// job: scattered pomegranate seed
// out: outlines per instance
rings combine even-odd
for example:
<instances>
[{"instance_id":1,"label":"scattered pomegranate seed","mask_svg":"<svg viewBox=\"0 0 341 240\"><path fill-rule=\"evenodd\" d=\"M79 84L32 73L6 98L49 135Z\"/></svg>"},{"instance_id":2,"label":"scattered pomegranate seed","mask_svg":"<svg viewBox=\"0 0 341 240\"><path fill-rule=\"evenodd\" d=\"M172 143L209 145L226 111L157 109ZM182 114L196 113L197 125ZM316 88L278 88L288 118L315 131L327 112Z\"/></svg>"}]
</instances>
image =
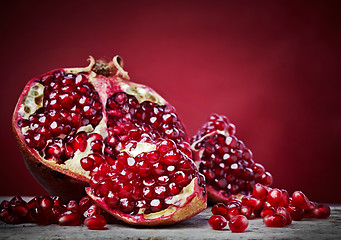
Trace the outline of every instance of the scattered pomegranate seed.
<instances>
[{"instance_id":1,"label":"scattered pomegranate seed","mask_svg":"<svg viewBox=\"0 0 341 240\"><path fill-rule=\"evenodd\" d=\"M209 224L212 228L212 229L216 230L220 230L224 228L227 224L227 221L223 216L219 215L213 215L209 218L208 222Z\"/></svg>"},{"instance_id":2,"label":"scattered pomegranate seed","mask_svg":"<svg viewBox=\"0 0 341 240\"><path fill-rule=\"evenodd\" d=\"M229 227L232 232L241 232L245 231L248 226L248 219L243 215L239 215L232 217L229 221Z\"/></svg>"},{"instance_id":3,"label":"scattered pomegranate seed","mask_svg":"<svg viewBox=\"0 0 341 240\"><path fill-rule=\"evenodd\" d=\"M104 229L104 228L107 223L105 217L101 215L96 214L91 216L90 216L85 219L84 222L84 223L89 229L94 230L99 230Z\"/></svg>"},{"instance_id":4,"label":"scattered pomegranate seed","mask_svg":"<svg viewBox=\"0 0 341 240\"><path fill-rule=\"evenodd\" d=\"M283 215L277 214L276 213L274 214L266 215L263 219L264 224L268 227L284 227L286 224L287 220Z\"/></svg>"}]
</instances>

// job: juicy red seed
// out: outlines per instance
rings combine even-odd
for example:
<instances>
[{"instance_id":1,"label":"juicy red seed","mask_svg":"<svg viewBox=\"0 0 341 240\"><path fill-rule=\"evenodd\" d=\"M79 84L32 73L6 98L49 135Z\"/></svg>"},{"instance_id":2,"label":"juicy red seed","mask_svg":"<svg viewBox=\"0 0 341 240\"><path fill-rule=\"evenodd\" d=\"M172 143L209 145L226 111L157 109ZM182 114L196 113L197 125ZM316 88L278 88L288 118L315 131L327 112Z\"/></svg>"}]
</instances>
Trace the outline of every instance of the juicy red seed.
<instances>
[{"instance_id":1,"label":"juicy red seed","mask_svg":"<svg viewBox=\"0 0 341 240\"><path fill-rule=\"evenodd\" d=\"M271 214L264 217L263 219L263 223L268 227L283 227L285 226L287 221L285 217L282 215L278 214L274 213L276 214Z\"/></svg>"},{"instance_id":2,"label":"juicy red seed","mask_svg":"<svg viewBox=\"0 0 341 240\"><path fill-rule=\"evenodd\" d=\"M158 151L164 154L174 149L175 147L174 142L173 142L170 140L166 140L162 141L162 142L158 144Z\"/></svg>"},{"instance_id":3,"label":"juicy red seed","mask_svg":"<svg viewBox=\"0 0 341 240\"><path fill-rule=\"evenodd\" d=\"M111 208L116 208L118 206L119 202L119 197L114 193L110 191L109 191L108 195L105 197L105 201L107 205Z\"/></svg>"},{"instance_id":4,"label":"juicy red seed","mask_svg":"<svg viewBox=\"0 0 341 240\"><path fill-rule=\"evenodd\" d=\"M242 205L240 209L241 216L242 215L243 215L248 219L250 219L252 214L252 209L251 207Z\"/></svg>"},{"instance_id":5,"label":"juicy red seed","mask_svg":"<svg viewBox=\"0 0 341 240\"><path fill-rule=\"evenodd\" d=\"M287 207L288 207L290 199L289 200L289 195L287 191L283 189L281 190L282 194L282 205L280 206Z\"/></svg>"},{"instance_id":6,"label":"juicy red seed","mask_svg":"<svg viewBox=\"0 0 341 240\"><path fill-rule=\"evenodd\" d=\"M89 157L85 157L81 159L80 162L81 165L83 169L87 171L91 171L95 166L95 161L91 158Z\"/></svg>"},{"instance_id":7,"label":"juicy red seed","mask_svg":"<svg viewBox=\"0 0 341 240\"><path fill-rule=\"evenodd\" d=\"M51 197L47 196L45 197L43 197L39 202L39 206L40 206L45 210L49 210L53 207L51 206L54 206L54 202Z\"/></svg>"},{"instance_id":8,"label":"juicy red seed","mask_svg":"<svg viewBox=\"0 0 341 240\"><path fill-rule=\"evenodd\" d=\"M278 189L274 189L270 190L268 194L268 198L267 201L272 205L270 206L277 207L278 207L282 205L282 191Z\"/></svg>"},{"instance_id":9,"label":"juicy red seed","mask_svg":"<svg viewBox=\"0 0 341 240\"><path fill-rule=\"evenodd\" d=\"M67 205L66 208L68 211L79 212L80 208L79 210L79 206L78 203L74 200L70 200Z\"/></svg>"},{"instance_id":10,"label":"juicy red seed","mask_svg":"<svg viewBox=\"0 0 341 240\"><path fill-rule=\"evenodd\" d=\"M289 212L292 218L292 220L297 221L301 220L302 218L303 220L304 214L304 210L296 207L297 206L294 206L290 204L288 204L290 205L286 208Z\"/></svg>"},{"instance_id":11,"label":"juicy red seed","mask_svg":"<svg viewBox=\"0 0 341 240\"><path fill-rule=\"evenodd\" d=\"M275 209L272 207L273 208L264 209L261 211L260 216L263 218L268 215L274 214L275 213Z\"/></svg>"},{"instance_id":12,"label":"juicy red seed","mask_svg":"<svg viewBox=\"0 0 341 240\"><path fill-rule=\"evenodd\" d=\"M98 215L93 215L88 217L84 220L84 224L90 229L93 230L99 230L104 229L104 228L107 223L105 218L103 217L105 216L100 215L96 214Z\"/></svg>"},{"instance_id":13,"label":"juicy red seed","mask_svg":"<svg viewBox=\"0 0 341 240\"><path fill-rule=\"evenodd\" d=\"M81 213L83 212L90 207L92 202L89 196L86 196L84 197L80 200L78 204L79 206L80 211Z\"/></svg>"},{"instance_id":14,"label":"juicy red seed","mask_svg":"<svg viewBox=\"0 0 341 240\"><path fill-rule=\"evenodd\" d=\"M253 189L252 195L257 198L263 200L265 200L268 196L268 192L266 188L261 184L260 183L256 183Z\"/></svg>"},{"instance_id":15,"label":"juicy red seed","mask_svg":"<svg viewBox=\"0 0 341 240\"><path fill-rule=\"evenodd\" d=\"M292 195L292 199L291 204L301 209L307 209L309 207L310 203L309 199L300 191L295 191Z\"/></svg>"},{"instance_id":16,"label":"juicy red seed","mask_svg":"<svg viewBox=\"0 0 341 240\"><path fill-rule=\"evenodd\" d=\"M330 207L327 205L319 204L321 205L316 206L316 207L313 211L313 215L315 218L324 219L328 218L330 215Z\"/></svg>"},{"instance_id":17,"label":"juicy red seed","mask_svg":"<svg viewBox=\"0 0 341 240\"><path fill-rule=\"evenodd\" d=\"M226 217L227 221L228 220L235 216L240 215L240 206L231 206L233 207L229 207L229 208L225 217Z\"/></svg>"},{"instance_id":18,"label":"juicy red seed","mask_svg":"<svg viewBox=\"0 0 341 240\"><path fill-rule=\"evenodd\" d=\"M21 217L25 217L27 214L29 210L26 204L23 204L19 205L11 206L11 212L17 216Z\"/></svg>"},{"instance_id":19,"label":"juicy red seed","mask_svg":"<svg viewBox=\"0 0 341 240\"><path fill-rule=\"evenodd\" d=\"M226 205L222 203L218 203L216 204L212 207L211 212L215 215L217 215L226 216L228 209Z\"/></svg>"},{"instance_id":20,"label":"juicy red seed","mask_svg":"<svg viewBox=\"0 0 341 240\"><path fill-rule=\"evenodd\" d=\"M253 208L258 209L262 207L262 202L261 200L251 196L252 195L247 195L249 196L244 196L242 199L242 204Z\"/></svg>"},{"instance_id":21,"label":"juicy red seed","mask_svg":"<svg viewBox=\"0 0 341 240\"><path fill-rule=\"evenodd\" d=\"M232 217L229 221L229 227L232 232L244 232L248 226L248 218L243 215L239 215Z\"/></svg>"},{"instance_id":22,"label":"juicy red seed","mask_svg":"<svg viewBox=\"0 0 341 240\"><path fill-rule=\"evenodd\" d=\"M292 218L289 211L285 208L283 207L280 207L276 208L275 214L276 213L282 215L286 218L286 222L285 225L290 225L292 222Z\"/></svg>"},{"instance_id":23,"label":"juicy red seed","mask_svg":"<svg viewBox=\"0 0 341 240\"><path fill-rule=\"evenodd\" d=\"M40 225L45 225L49 224L49 216L48 214L42 207L38 206L39 207L32 208L29 212L28 214L31 221Z\"/></svg>"},{"instance_id":24,"label":"juicy red seed","mask_svg":"<svg viewBox=\"0 0 341 240\"><path fill-rule=\"evenodd\" d=\"M181 158L181 154L179 152L172 150L168 152L163 156L162 160L165 165L173 165L177 164L180 160Z\"/></svg>"},{"instance_id":25,"label":"juicy red seed","mask_svg":"<svg viewBox=\"0 0 341 240\"><path fill-rule=\"evenodd\" d=\"M88 208L88 209L83 212L83 217L86 218L91 216L100 214L101 212L100 206L99 208L98 206L94 204L92 205Z\"/></svg>"},{"instance_id":26,"label":"juicy red seed","mask_svg":"<svg viewBox=\"0 0 341 240\"><path fill-rule=\"evenodd\" d=\"M78 213L71 211L67 211L63 213L58 217L58 221L59 225L64 226L78 226L80 223L80 215Z\"/></svg>"},{"instance_id":27,"label":"juicy red seed","mask_svg":"<svg viewBox=\"0 0 341 240\"><path fill-rule=\"evenodd\" d=\"M219 215L213 215L209 218L208 222L209 224L212 228L212 229L216 230L220 230L224 228L227 224L227 221L223 216Z\"/></svg>"}]
</instances>

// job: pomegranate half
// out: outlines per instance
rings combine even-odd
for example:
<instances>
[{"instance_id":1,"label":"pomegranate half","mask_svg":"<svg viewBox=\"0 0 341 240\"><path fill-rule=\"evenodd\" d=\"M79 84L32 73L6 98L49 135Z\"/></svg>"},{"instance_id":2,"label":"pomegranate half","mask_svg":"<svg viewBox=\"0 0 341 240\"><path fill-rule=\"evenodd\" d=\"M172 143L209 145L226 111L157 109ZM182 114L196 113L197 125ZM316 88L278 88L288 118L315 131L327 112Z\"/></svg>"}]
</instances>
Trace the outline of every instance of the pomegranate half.
<instances>
[{"instance_id":1,"label":"pomegranate half","mask_svg":"<svg viewBox=\"0 0 341 240\"><path fill-rule=\"evenodd\" d=\"M28 168L36 179L50 194L61 196L65 199L79 199L85 195L84 188L88 187L86 192L105 209L113 215L131 224L157 225L178 222L198 213L206 208L207 197L204 178L198 171L192 158L192 153L185 128L178 116L174 107L151 88L130 81L127 72L123 70L123 61L119 56L115 56L112 61L108 62L90 57L90 65L84 68L66 68L54 70L35 78L28 82L21 95L14 111L12 125L18 142Z\"/></svg>"}]
</instances>

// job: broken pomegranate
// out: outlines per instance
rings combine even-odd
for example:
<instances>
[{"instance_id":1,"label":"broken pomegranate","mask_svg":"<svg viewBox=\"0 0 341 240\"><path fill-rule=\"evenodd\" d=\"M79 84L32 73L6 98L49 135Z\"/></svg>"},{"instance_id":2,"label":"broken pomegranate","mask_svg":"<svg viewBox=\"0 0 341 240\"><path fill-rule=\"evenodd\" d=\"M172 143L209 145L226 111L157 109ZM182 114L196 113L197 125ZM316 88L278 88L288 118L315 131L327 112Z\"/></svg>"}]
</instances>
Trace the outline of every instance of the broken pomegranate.
<instances>
[{"instance_id":1,"label":"broken pomegranate","mask_svg":"<svg viewBox=\"0 0 341 240\"><path fill-rule=\"evenodd\" d=\"M131 224L169 224L183 220L205 209L207 200L204 178L198 172L192 159L192 154L185 129L174 108L158 94L149 87L129 81L128 74L122 68L123 63L121 58L116 55L111 62L95 61L91 56L89 66L84 68L65 68L52 71L31 80L24 89L18 101L13 116L13 128L27 166L36 179L53 195L61 195L65 199L79 199L85 195L84 188L90 185L86 192L104 208L117 217ZM71 219L71 212L66 219Z\"/></svg>"},{"instance_id":2,"label":"broken pomegranate","mask_svg":"<svg viewBox=\"0 0 341 240\"><path fill-rule=\"evenodd\" d=\"M254 162L251 150L246 147L244 143L235 136L236 130L235 125L230 122L227 117L213 113L208 120L191 140L191 147L194 153L195 160L199 165L199 171L205 176L206 180L208 195L208 199L212 202L226 202L231 195L247 195L251 193L256 183L260 183L265 186L270 186L272 183L272 177L270 173L265 171L264 167L260 164ZM265 195L264 189L259 195Z\"/></svg>"}]
</instances>

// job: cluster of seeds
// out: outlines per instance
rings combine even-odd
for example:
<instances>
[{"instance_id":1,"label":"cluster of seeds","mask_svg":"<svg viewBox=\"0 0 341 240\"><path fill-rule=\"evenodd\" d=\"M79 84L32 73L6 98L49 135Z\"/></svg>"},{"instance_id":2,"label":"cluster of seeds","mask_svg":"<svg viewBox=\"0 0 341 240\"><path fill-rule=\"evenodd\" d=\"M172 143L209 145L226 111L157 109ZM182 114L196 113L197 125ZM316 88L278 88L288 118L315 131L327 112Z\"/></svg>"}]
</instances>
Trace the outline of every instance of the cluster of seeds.
<instances>
[{"instance_id":1,"label":"cluster of seeds","mask_svg":"<svg viewBox=\"0 0 341 240\"><path fill-rule=\"evenodd\" d=\"M209 221L210 224L213 229L222 229L226 226L226 222L238 217L239 221L235 220L231 223L232 227L230 226L231 231L236 228L243 229L245 230L247 226L247 219L262 217L264 224L268 227L284 227L291 224L293 220L298 221L304 218L308 218L312 217L317 218L328 218L330 215L330 210L329 206L310 201L308 199L301 191L295 191L290 198L287 191L283 189L271 188L258 183L253 188L252 194L243 197L241 200L231 196L226 205L222 203L219 203L213 206L211 210L213 214Z\"/></svg>"},{"instance_id":2,"label":"cluster of seeds","mask_svg":"<svg viewBox=\"0 0 341 240\"><path fill-rule=\"evenodd\" d=\"M180 151L177 148L175 144L172 140L161 140L156 143L156 149L148 152L143 152L134 157L130 156L127 152L122 152L117 155L117 161L112 161L111 165L107 163L103 163L93 169L91 175L90 185L93 189L95 195L104 199L105 203L112 209L118 209L124 213L134 215L142 213L146 214L163 210L172 204L172 196L176 195L196 177L198 178L200 187L204 187L204 180L203 176L199 174L193 161ZM131 147L130 150L133 150L137 143L133 140L128 143Z\"/></svg>"},{"instance_id":3,"label":"cluster of seeds","mask_svg":"<svg viewBox=\"0 0 341 240\"><path fill-rule=\"evenodd\" d=\"M65 136L73 136L81 126L85 126L90 124L94 127L98 125L102 118L102 105L99 99L99 95L88 81L87 77L82 74L67 74L62 71L57 71L51 74L48 74L41 78L39 82L44 88L43 103L43 107L40 108L26 119L20 119L17 124L22 130L25 137L25 141L29 147L34 148L40 152L42 156L46 156L47 159L61 163L69 158L71 153L64 150L67 149L73 152L77 149L71 149L70 139L65 138ZM45 149L48 142L49 146Z\"/></svg>"},{"instance_id":4,"label":"cluster of seeds","mask_svg":"<svg viewBox=\"0 0 341 240\"><path fill-rule=\"evenodd\" d=\"M180 146L185 154L191 155L190 147L186 140L186 136L184 128L178 118L174 108L172 106L166 105L161 106L149 101L145 101L140 104L135 97L122 92L116 93L107 100L106 109L108 120L107 124L109 136L105 144L105 153L108 154L118 153L126 142L130 140L134 140L139 141L147 139L154 141L156 141L161 138L170 139Z\"/></svg>"},{"instance_id":5,"label":"cluster of seeds","mask_svg":"<svg viewBox=\"0 0 341 240\"><path fill-rule=\"evenodd\" d=\"M226 196L240 193L246 195L251 192L255 183L261 183L264 185L268 186L272 184L272 177L270 173L265 171L264 167L260 164L254 162L251 150L246 148L243 142L235 137L235 129L234 125L230 123L226 117L213 114L210 117L208 122L199 130L198 134L191 139L191 141L194 145L194 149L200 150L201 154L200 172L203 173L206 178L207 184L219 191Z\"/></svg>"},{"instance_id":6,"label":"cluster of seeds","mask_svg":"<svg viewBox=\"0 0 341 240\"><path fill-rule=\"evenodd\" d=\"M70 200L67 204L63 204L59 196L49 197L51 196L41 196L32 198L28 203L19 196L15 196L9 201L5 200L0 203L0 220L10 224L29 223L35 223L40 225L57 224L64 226L77 226L83 223L90 229L103 229L108 222L116 222L117 220L110 215L109 215L99 207L93 203L88 196L84 197L78 202L74 200Z\"/></svg>"}]
</instances>

